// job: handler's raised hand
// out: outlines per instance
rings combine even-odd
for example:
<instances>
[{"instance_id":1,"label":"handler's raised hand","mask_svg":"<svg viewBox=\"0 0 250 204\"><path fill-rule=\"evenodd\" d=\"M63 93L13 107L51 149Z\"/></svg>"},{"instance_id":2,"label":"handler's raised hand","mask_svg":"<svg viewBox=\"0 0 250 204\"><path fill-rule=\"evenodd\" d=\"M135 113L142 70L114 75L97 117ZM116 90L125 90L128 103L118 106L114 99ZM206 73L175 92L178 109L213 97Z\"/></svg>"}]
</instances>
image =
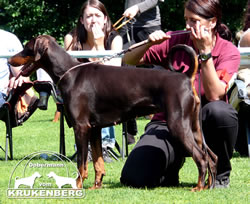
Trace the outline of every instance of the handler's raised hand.
<instances>
[{"instance_id":1,"label":"handler's raised hand","mask_svg":"<svg viewBox=\"0 0 250 204\"><path fill-rule=\"evenodd\" d=\"M150 34L148 38L152 45L155 44L159 44L166 40L170 39L172 37L166 34L166 33L161 30L158 30Z\"/></svg>"},{"instance_id":2,"label":"handler's raised hand","mask_svg":"<svg viewBox=\"0 0 250 204\"><path fill-rule=\"evenodd\" d=\"M194 42L196 46L200 52L201 53L208 53L212 51L213 47L212 32L211 27L207 27L203 25L202 24L201 26L199 21L197 21L195 27L191 27L191 31L193 36Z\"/></svg>"}]
</instances>

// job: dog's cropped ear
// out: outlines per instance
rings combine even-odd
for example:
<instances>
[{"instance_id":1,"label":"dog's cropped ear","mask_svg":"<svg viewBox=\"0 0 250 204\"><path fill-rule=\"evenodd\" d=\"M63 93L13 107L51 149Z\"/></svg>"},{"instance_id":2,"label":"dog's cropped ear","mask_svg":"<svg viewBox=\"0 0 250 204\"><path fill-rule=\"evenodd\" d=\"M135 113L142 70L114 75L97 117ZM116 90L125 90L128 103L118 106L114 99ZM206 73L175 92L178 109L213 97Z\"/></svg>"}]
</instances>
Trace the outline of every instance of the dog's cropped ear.
<instances>
[{"instance_id":1,"label":"dog's cropped ear","mask_svg":"<svg viewBox=\"0 0 250 204\"><path fill-rule=\"evenodd\" d=\"M38 61L46 52L48 48L49 40L46 38L42 36L38 36L36 39L34 47L35 61Z\"/></svg>"}]
</instances>

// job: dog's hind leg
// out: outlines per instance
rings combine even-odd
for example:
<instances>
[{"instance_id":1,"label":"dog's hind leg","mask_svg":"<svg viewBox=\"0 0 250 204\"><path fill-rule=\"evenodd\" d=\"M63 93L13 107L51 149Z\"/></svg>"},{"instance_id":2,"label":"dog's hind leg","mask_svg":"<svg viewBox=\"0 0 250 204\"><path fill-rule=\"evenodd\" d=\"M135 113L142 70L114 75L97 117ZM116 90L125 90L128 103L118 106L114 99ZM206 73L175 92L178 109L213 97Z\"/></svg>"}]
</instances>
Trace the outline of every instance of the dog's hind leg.
<instances>
[{"instance_id":1,"label":"dog's hind leg","mask_svg":"<svg viewBox=\"0 0 250 204\"><path fill-rule=\"evenodd\" d=\"M88 176L87 162L88 150L88 143L90 135L90 128L88 125L82 124L84 125L78 124L74 127L75 134L75 138L77 147L77 164L80 175L78 177L76 182L78 188L82 188L83 182Z\"/></svg>"},{"instance_id":2,"label":"dog's hind leg","mask_svg":"<svg viewBox=\"0 0 250 204\"><path fill-rule=\"evenodd\" d=\"M92 131L90 140L92 152L93 163L95 171L95 181L94 186L90 189L96 189L101 188L102 184L102 180L104 175L105 175L104 162L102 153L101 134L101 128L93 128Z\"/></svg>"},{"instance_id":3,"label":"dog's hind leg","mask_svg":"<svg viewBox=\"0 0 250 204\"><path fill-rule=\"evenodd\" d=\"M210 189L214 188L215 184L215 180L217 172L217 164L218 158L212 151L208 146L206 146L208 161L208 172L209 174L207 183L208 184L204 187Z\"/></svg>"},{"instance_id":4,"label":"dog's hind leg","mask_svg":"<svg viewBox=\"0 0 250 204\"><path fill-rule=\"evenodd\" d=\"M200 191L204 189L205 187L205 180L208 167L207 154L205 154L202 150L197 144L193 138L193 134L191 130L190 130L188 134L186 134L186 137L191 139L184 140L184 145L186 148L186 149L192 157L196 164L198 169L198 181L197 186L192 189L192 191ZM189 135L191 136L188 136Z\"/></svg>"},{"instance_id":5,"label":"dog's hind leg","mask_svg":"<svg viewBox=\"0 0 250 204\"><path fill-rule=\"evenodd\" d=\"M198 97L195 97L195 106L193 114L193 123L192 121L193 126L192 128L195 138L195 140L199 147L203 150L206 155L206 156L208 163L208 177L207 184L205 187L205 189L210 189L214 188L215 183L215 179L217 171L216 167L217 165L217 157L207 145L206 146L205 140L202 134L199 117L200 109L200 101Z\"/></svg>"},{"instance_id":6,"label":"dog's hind leg","mask_svg":"<svg viewBox=\"0 0 250 204\"><path fill-rule=\"evenodd\" d=\"M197 144L195 141L190 122L190 120L189 120L181 118L174 120L174 119L167 123L170 131L173 136L179 139L179 140L183 145L186 150L192 157L196 164L198 168L198 173L199 173L197 186L191 190L194 191L200 191L204 189L205 185L205 179L208 163L206 159L206 155L202 150Z\"/></svg>"}]
</instances>

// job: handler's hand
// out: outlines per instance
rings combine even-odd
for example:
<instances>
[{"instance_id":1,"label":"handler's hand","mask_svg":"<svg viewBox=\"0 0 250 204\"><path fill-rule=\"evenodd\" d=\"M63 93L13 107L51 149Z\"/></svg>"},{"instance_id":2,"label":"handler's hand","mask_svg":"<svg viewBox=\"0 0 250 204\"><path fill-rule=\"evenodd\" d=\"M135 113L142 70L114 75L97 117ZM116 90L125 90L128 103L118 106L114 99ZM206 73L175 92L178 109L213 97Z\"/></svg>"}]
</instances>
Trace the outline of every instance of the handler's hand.
<instances>
[{"instance_id":1,"label":"handler's hand","mask_svg":"<svg viewBox=\"0 0 250 204\"><path fill-rule=\"evenodd\" d=\"M161 30L158 30L150 34L148 38L151 43L151 45L158 44L162 43L162 42L171 38L171 36L166 34L166 33Z\"/></svg>"},{"instance_id":2,"label":"handler's hand","mask_svg":"<svg viewBox=\"0 0 250 204\"><path fill-rule=\"evenodd\" d=\"M202 25L201 26L199 21L198 20L195 27L191 27L191 31L194 39L194 43L200 52L201 53L210 53L212 51L213 47L212 33L211 28L208 28Z\"/></svg>"},{"instance_id":3,"label":"handler's hand","mask_svg":"<svg viewBox=\"0 0 250 204\"><path fill-rule=\"evenodd\" d=\"M11 77L9 81L7 94L9 93L11 89L16 89L19 85L19 87L22 86L23 83L28 82L30 81L28 77L26 77L20 76L16 81L16 77Z\"/></svg>"}]
</instances>

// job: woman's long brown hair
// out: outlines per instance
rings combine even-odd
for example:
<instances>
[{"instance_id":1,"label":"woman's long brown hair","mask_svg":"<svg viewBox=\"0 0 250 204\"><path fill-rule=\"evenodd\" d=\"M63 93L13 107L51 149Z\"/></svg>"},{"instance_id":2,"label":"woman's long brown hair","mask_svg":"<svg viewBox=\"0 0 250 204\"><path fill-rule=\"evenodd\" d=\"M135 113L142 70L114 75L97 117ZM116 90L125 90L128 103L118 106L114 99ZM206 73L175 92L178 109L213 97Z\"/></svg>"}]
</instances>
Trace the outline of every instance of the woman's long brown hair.
<instances>
[{"instance_id":1,"label":"woman's long brown hair","mask_svg":"<svg viewBox=\"0 0 250 204\"><path fill-rule=\"evenodd\" d=\"M80 14L78 19L77 26L69 33L72 35L73 39L69 46L65 49L68 50L70 49L68 48L72 46L72 50L83 50L82 44L83 45L87 40L87 32L84 26L81 22L81 18L83 17L83 14L87 6L90 6L95 8L99 10L107 17L107 21L105 25L104 26L104 41L105 43L112 29L112 24L110 18L106 9L103 3L98 0L87 0L82 6L80 12Z\"/></svg>"}]
</instances>

